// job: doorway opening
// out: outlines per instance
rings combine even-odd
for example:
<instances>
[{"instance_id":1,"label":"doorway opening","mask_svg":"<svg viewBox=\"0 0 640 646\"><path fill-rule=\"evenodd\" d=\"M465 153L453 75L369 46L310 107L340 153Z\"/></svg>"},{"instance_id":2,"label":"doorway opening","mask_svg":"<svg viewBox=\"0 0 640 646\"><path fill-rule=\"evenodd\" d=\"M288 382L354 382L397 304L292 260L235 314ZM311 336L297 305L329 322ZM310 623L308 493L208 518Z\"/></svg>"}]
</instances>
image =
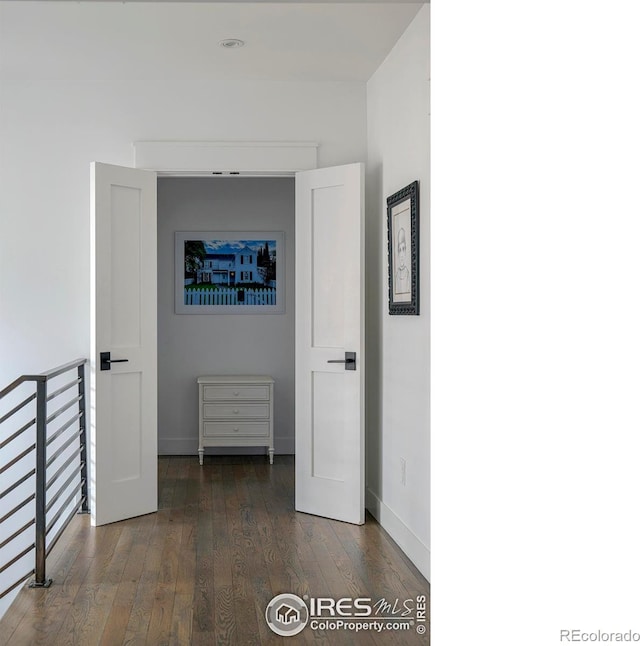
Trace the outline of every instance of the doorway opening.
<instances>
[{"instance_id":1,"label":"doorway opening","mask_svg":"<svg viewBox=\"0 0 640 646\"><path fill-rule=\"evenodd\" d=\"M274 436L276 454L294 454L295 344L295 177L163 177L157 180L158 217L158 455L192 455L196 460L198 445L198 377L205 375L271 375L274 380ZM183 314L176 312L175 293L176 270L175 243L176 232L280 232L284 234L284 267L278 267L284 279L284 313L212 313ZM265 454L264 447L206 448L206 454ZM236 272L236 281L243 277Z\"/></svg>"}]
</instances>

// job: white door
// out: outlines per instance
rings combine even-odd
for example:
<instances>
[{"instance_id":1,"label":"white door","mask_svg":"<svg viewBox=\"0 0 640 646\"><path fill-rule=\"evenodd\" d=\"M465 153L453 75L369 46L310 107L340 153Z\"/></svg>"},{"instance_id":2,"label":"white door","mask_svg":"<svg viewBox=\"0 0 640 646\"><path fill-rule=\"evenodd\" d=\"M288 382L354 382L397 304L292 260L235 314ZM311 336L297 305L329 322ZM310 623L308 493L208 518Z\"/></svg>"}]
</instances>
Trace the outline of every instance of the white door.
<instances>
[{"instance_id":1,"label":"white door","mask_svg":"<svg viewBox=\"0 0 640 646\"><path fill-rule=\"evenodd\" d=\"M295 510L357 524L364 523L364 267L364 168L361 163L296 173L296 432L296 469ZM350 361L352 355L346 353L355 353L355 361Z\"/></svg>"},{"instance_id":2,"label":"white door","mask_svg":"<svg viewBox=\"0 0 640 646\"><path fill-rule=\"evenodd\" d=\"M157 511L157 276L156 173L98 163L91 165L91 269L91 375L92 379L91 444L91 504L92 524L101 525Z\"/></svg>"}]
</instances>

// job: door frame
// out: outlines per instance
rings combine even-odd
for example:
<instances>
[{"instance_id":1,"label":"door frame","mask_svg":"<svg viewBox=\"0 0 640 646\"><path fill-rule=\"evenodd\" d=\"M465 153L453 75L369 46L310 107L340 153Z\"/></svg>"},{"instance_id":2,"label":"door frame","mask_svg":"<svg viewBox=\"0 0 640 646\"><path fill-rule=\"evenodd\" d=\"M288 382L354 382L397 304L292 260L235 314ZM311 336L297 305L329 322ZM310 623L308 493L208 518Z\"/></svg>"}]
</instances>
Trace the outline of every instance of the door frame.
<instances>
[{"instance_id":1,"label":"door frame","mask_svg":"<svg viewBox=\"0 0 640 646\"><path fill-rule=\"evenodd\" d=\"M154 172L156 177L243 177L295 177L297 172L317 169L317 152L318 144L310 142L152 142L134 142L134 169ZM363 470L367 461L363 453ZM362 474L366 483L366 473ZM294 343L298 335L294 334ZM294 383L296 378L294 366ZM156 307L156 322L158 314ZM156 395L158 387L156 382Z\"/></svg>"},{"instance_id":2,"label":"door frame","mask_svg":"<svg viewBox=\"0 0 640 646\"><path fill-rule=\"evenodd\" d=\"M134 149L134 168L155 172L159 178L172 177L214 177L235 178L295 177L296 172L316 169L318 144L314 142L275 142L271 141L255 142L209 141L137 141L133 143ZM290 256L290 262L295 262L295 256ZM293 376L295 381L295 364ZM293 342L295 348L295 335Z\"/></svg>"},{"instance_id":3,"label":"door frame","mask_svg":"<svg viewBox=\"0 0 640 646\"><path fill-rule=\"evenodd\" d=\"M155 171L159 177L208 177L215 176L250 177L293 176L297 172L316 169L318 165L317 160L318 142L232 141L157 141L143 140L133 142L134 156L133 168Z\"/></svg>"}]
</instances>

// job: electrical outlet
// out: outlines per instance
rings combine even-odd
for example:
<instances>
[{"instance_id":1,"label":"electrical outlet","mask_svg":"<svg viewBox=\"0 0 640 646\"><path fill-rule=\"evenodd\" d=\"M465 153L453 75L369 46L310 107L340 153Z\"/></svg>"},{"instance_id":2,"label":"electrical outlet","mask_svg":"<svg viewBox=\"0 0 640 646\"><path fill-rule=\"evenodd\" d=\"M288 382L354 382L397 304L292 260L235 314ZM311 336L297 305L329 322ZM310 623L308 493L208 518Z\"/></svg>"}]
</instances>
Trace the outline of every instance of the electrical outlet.
<instances>
[{"instance_id":1,"label":"electrical outlet","mask_svg":"<svg viewBox=\"0 0 640 646\"><path fill-rule=\"evenodd\" d=\"M404 458L400 458L401 474L401 481L403 486L406 486L406 461Z\"/></svg>"}]
</instances>

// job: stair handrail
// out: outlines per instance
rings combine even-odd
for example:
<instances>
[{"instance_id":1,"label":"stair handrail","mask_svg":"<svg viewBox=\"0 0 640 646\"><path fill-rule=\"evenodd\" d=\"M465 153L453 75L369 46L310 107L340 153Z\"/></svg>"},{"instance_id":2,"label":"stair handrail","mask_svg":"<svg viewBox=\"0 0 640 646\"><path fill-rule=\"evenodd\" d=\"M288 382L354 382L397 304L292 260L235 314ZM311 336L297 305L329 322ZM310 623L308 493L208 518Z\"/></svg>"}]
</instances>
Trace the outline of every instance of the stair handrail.
<instances>
[{"instance_id":1,"label":"stair handrail","mask_svg":"<svg viewBox=\"0 0 640 646\"><path fill-rule=\"evenodd\" d=\"M35 524L35 540L33 544L0 566L0 574L35 549L35 567L4 590L0 590L0 598L4 597L32 574L36 575L29 587L50 587L52 580L46 577L46 558L76 513L88 513L88 490L85 369L88 359L79 358L42 373L22 375L0 391L0 401L25 382L35 382L36 390L0 418L0 426L33 401L36 400L36 416L6 438L0 437L0 451L35 425L35 443L7 463L0 466L0 475L35 450L36 455L34 468L0 492L0 500L35 475L35 491L0 519L0 523L4 522L30 502L35 499L35 517L2 542L0 547L4 547L28 528ZM59 510L47 524L47 513L53 504L65 493L79 471L75 471L65 482L47 505L47 490L76 458L80 459L80 483L63 502ZM47 446L77 422L77 432L47 461ZM53 413L48 415L48 402L77 385L79 394ZM59 428L51 438L47 436L48 424L77 403L79 411ZM49 380L77 368L77 378L49 395L47 387ZM75 451L57 471L47 482L47 468L71 446L77 437L79 445ZM56 525L64 512L79 494L80 498L62 524L55 536L47 543L47 535Z\"/></svg>"}]
</instances>

